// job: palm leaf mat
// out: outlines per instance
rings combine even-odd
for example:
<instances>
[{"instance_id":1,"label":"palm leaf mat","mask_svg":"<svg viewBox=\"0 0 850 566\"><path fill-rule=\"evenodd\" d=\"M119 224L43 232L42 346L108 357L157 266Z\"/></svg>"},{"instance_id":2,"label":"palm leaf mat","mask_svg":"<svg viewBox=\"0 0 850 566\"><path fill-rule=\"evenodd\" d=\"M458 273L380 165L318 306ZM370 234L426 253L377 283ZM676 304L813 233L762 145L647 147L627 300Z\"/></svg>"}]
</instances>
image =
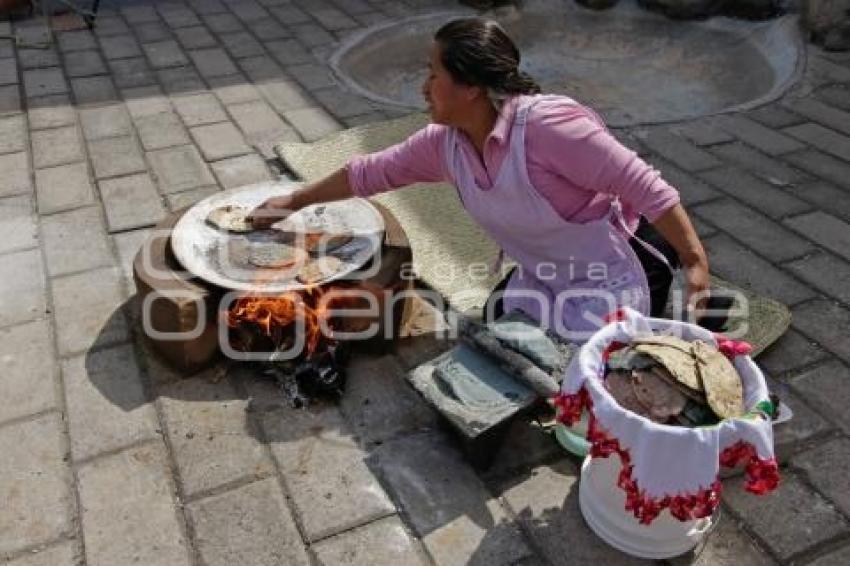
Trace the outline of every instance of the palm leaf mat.
<instances>
[{"instance_id":1,"label":"palm leaf mat","mask_svg":"<svg viewBox=\"0 0 850 566\"><path fill-rule=\"evenodd\" d=\"M501 275L470 271L470 265L491 262L499 248L471 219L462 207L454 187L447 184L419 184L372 198L391 210L405 230L410 242L417 274L429 286L440 293L456 310L465 311L482 306ZM365 125L337 132L313 143L287 142L275 146L276 153L297 177L306 181L317 180L344 166L350 156L377 151L402 141L429 121L427 114L417 113L398 119ZM749 301L749 317L732 319L727 327L731 331L747 323L743 338L753 344L756 355L780 337L790 325L791 315L787 307L778 302L714 277L711 286L741 292Z\"/></svg>"}]
</instances>

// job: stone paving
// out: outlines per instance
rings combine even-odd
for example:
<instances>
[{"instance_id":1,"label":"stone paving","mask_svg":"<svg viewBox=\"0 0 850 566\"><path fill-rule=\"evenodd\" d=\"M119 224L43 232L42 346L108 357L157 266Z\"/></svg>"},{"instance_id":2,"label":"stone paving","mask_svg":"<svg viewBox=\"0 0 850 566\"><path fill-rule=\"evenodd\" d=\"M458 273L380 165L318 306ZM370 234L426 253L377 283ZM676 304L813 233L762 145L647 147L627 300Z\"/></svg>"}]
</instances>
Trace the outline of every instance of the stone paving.
<instances>
[{"instance_id":1,"label":"stone paving","mask_svg":"<svg viewBox=\"0 0 850 566\"><path fill-rule=\"evenodd\" d=\"M0 559L12 565L237 564L544 564L637 562L602 545L584 525L577 508L577 463L532 422L517 424L487 474L477 474L402 378L404 372L446 346L423 337L402 343L393 355L355 358L343 403L302 412L283 408L273 386L237 368L224 378L216 368L185 380L149 353L126 306L134 292L128 264L151 227L168 212L223 189L279 175L270 147L278 140L315 140L333 131L400 115L349 92L329 73L328 57L343 39L365 27L416 13L454 6L451 0L203 0L159 1L103 1L96 30L59 32L53 49L33 49L0 39L0 468ZM760 361L797 416L775 434L785 479L777 494L764 500L727 488L722 525L701 554L673 561L709 564L846 564L850 557L850 412L850 57L811 50L804 78L784 99L745 113L684 123L616 131L679 188L709 249L715 273L791 305L794 327ZM39 20L0 21L0 35L14 31L27 43L42 38Z\"/></svg>"}]
</instances>

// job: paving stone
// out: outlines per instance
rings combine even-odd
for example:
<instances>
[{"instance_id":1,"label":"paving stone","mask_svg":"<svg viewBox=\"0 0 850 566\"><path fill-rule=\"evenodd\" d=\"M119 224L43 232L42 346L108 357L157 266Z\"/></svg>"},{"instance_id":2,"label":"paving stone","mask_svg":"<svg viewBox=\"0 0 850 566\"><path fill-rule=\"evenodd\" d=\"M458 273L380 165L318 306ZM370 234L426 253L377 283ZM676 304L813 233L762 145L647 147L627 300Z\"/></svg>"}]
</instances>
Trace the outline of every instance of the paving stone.
<instances>
[{"instance_id":1,"label":"paving stone","mask_svg":"<svg viewBox=\"0 0 850 566\"><path fill-rule=\"evenodd\" d=\"M766 155L741 143L735 143L718 145L711 148L712 153L724 160L735 164L738 168L746 170L776 186L794 185L811 179L808 175L792 168L780 161ZM790 156L786 155L782 158L791 161Z\"/></svg>"},{"instance_id":2,"label":"paving stone","mask_svg":"<svg viewBox=\"0 0 850 566\"><path fill-rule=\"evenodd\" d=\"M275 111L262 101L255 101L246 103L228 106L228 110L231 115L245 135L248 143L257 148L267 157L274 157L272 148L276 144L286 140L299 141L299 136L294 130L282 121Z\"/></svg>"},{"instance_id":3,"label":"paving stone","mask_svg":"<svg viewBox=\"0 0 850 566\"><path fill-rule=\"evenodd\" d=\"M722 165L720 161L710 154L692 144L685 139L659 127L648 131L639 131L635 132L639 140L652 150L677 166L687 171L700 171Z\"/></svg>"},{"instance_id":4,"label":"paving stone","mask_svg":"<svg viewBox=\"0 0 850 566\"><path fill-rule=\"evenodd\" d=\"M257 20L247 24L252 33L263 42L292 37L289 31L288 28L282 25L276 20L271 18L263 20Z\"/></svg>"},{"instance_id":5,"label":"paving stone","mask_svg":"<svg viewBox=\"0 0 850 566\"><path fill-rule=\"evenodd\" d=\"M188 550L178 520L165 450L160 443L151 443L94 461L80 468L78 474L82 521L85 543L87 563L93 566L139 563L160 566L176 566L190 563Z\"/></svg>"},{"instance_id":6,"label":"paving stone","mask_svg":"<svg viewBox=\"0 0 850 566\"><path fill-rule=\"evenodd\" d=\"M12 116L4 118L0 118L0 154L15 152L25 151L28 145L26 126L23 116Z\"/></svg>"},{"instance_id":7,"label":"paving stone","mask_svg":"<svg viewBox=\"0 0 850 566\"><path fill-rule=\"evenodd\" d=\"M106 452L132 445L145 440L158 438L156 413L152 403L148 402L131 344L88 353L64 361L62 365L63 380L66 397L72 453L75 460L85 460Z\"/></svg>"},{"instance_id":8,"label":"paving stone","mask_svg":"<svg viewBox=\"0 0 850 566\"><path fill-rule=\"evenodd\" d=\"M53 277L69 273L87 270L113 264L98 206L92 206L46 216L42 218L42 229L48 272Z\"/></svg>"},{"instance_id":9,"label":"paving stone","mask_svg":"<svg viewBox=\"0 0 850 566\"><path fill-rule=\"evenodd\" d=\"M334 36L329 33L320 26L310 23L292 25L290 29L298 39L307 47L317 47L323 45L330 44L335 42Z\"/></svg>"},{"instance_id":10,"label":"paving stone","mask_svg":"<svg viewBox=\"0 0 850 566\"><path fill-rule=\"evenodd\" d=\"M129 27L118 15L110 16L99 12L94 32L103 47L105 39L110 39L114 36L127 36L132 33Z\"/></svg>"},{"instance_id":11,"label":"paving stone","mask_svg":"<svg viewBox=\"0 0 850 566\"><path fill-rule=\"evenodd\" d=\"M196 26L200 24L200 22L195 14L191 10L184 6L177 4L167 4L163 5L158 5L157 9L165 23L173 28Z\"/></svg>"},{"instance_id":12,"label":"paving stone","mask_svg":"<svg viewBox=\"0 0 850 566\"><path fill-rule=\"evenodd\" d=\"M730 195L745 202L771 218L778 218L811 210L811 205L795 197L772 184L764 181L736 167L724 167L701 173L700 178Z\"/></svg>"},{"instance_id":13,"label":"paving stone","mask_svg":"<svg viewBox=\"0 0 850 566\"><path fill-rule=\"evenodd\" d=\"M346 391L341 403L342 411L360 438L367 443L382 441L402 434L430 428L436 424L436 416L423 400L407 385L403 375L404 371L393 358L384 356L379 358L363 357L354 357L349 364Z\"/></svg>"},{"instance_id":14,"label":"paving stone","mask_svg":"<svg viewBox=\"0 0 850 566\"><path fill-rule=\"evenodd\" d=\"M850 161L850 140L847 136L830 129L814 123L806 123L786 128L781 131L785 133L825 152L846 161Z\"/></svg>"},{"instance_id":15,"label":"paving stone","mask_svg":"<svg viewBox=\"0 0 850 566\"><path fill-rule=\"evenodd\" d=\"M37 250L27 250L4 255L0 267L3 277L0 277L0 326L5 326L37 319L44 316L46 309L44 272L42 266L41 253Z\"/></svg>"},{"instance_id":16,"label":"paving stone","mask_svg":"<svg viewBox=\"0 0 850 566\"><path fill-rule=\"evenodd\" d=\"M327 89L315 90L312 94L328 111L338 118L343 118L361 115L371 112L374 110L368 101L364 98L343 90L339 87L332 87Z\"/></svg>"},{"instance_id":17,"label":"paving stone","mask_svg":"<svg viewBox=\"0 0 850 566\"><path fill-rule=\"evenodd\" d=\"M832 106L823 103L812 97L798 99L792 99L785 102L786 106L797 113L832 130L840 132L846 135L850 135L850 112L846 112ZM783 130L787 133L795 136L794 130ZM802 137L803 141L808 141L808 137Z\"/></svg>"},{"instance_id":18,"label":"paving stone","mask_svg":"<svg viewBox=\"0 0 850 566\"><path fill-rule=\"evenodd\" d=\"M381 566L394 566L402 564L412 566L430 564L418 542L409 535L400 519L395 516L379 520L364 526L338 535L322 541L311 547L317 556L319 564L326 566L360 565Z\"/></svg>"},{"instance_id":19,"label":"paving stone","mask_svg":"<svg viewBox=\"0 0 850 566\"><path fill-rule=\"evenodd\" d=\"M735 140L734 136L723 130L716 125L713 119L704 119L699 120L686 123L676 127L676 131L690 140L695 144L699 146L715 145L716 144L730 142Z\"/></svg>"},{"instance_id":20,"label":"paving stone","mask_svg":"<svg viewBox=\"0 0 850 566\"><path fill-rule=\"evenodd\" d=\"M230 32L239 31L243 29L242 23L234 16L228 13L218 14L203 16L203 19L209 29L214 32L220 34Z\"/></svg>"},{"instance_id":21,"label":"paving stone","mask_svg":"<svg viewBox=\"0 0 850 566\"><path fill-rule=\"evenodd\" d=\"M13 48L13 44L11 39L2 39L0 42L0 57L5 58L11 58L15 56L15 51Z\"/></svg>"},{"instance_id":22,"label":"paving stone","mask_svg":"<svg viewBox=\"0 0 850 566\"><path fill-rule=\"evenodd\" d=\"M770 376L780 376L822 360L828 356L822 348L793 329L791 329L757 358L758 365L764 369Z\"/></svg>"},{"instance_id":23,"label":"paving stone","mask_svg":"<svg viewBox=\"0 0 850 566\"><path fill-rule=\"evenodd\" d=\"M52 128L74 124L76 117L76 113L67 95L53 95L44 97L30 99L28 102L28 109L29 129L34 130Z\"/></svg>"},{"instance_id":24,"label":"paving stone","mask_svg":"<svg viewBox=\"0 0 850 566\"><path fill-rule=\"evenodd\" d=\"M55 388L57 367L52 352L50 330L47 321L42 320L8 328L0 329L0 368L2 368L3 379L0 388L4 402L0 407L0 422L3 422L49 410L57 407Z\"/></svg>"},{"instance_id":25,"label":"paving stone","mask_svg":"<svg viewBox=\"0 0 850 566\"><path fill-rule=\"evenodd\" d=\"M209 566L230 566L234 564L247 564L269 566L277 564L306 565L309 561L298 532L277 484L274 479L266 479L223 494L192 503L186 506L191 521L194 527L196 546L203 562Z\"/></svg>"},{"instance_id":26,"label":"paving stone","mask_svg":"<svg viewBox=\"0 0 850 566\"><path fill-rule=\"evenodd\" d=\"M73 126L32 132L31 137L33 149L33 160L36 169L51 167L68 163L83 161L85 157L82 144L77 128Z\"/></svg>"},{"instance_id":27,"label":"paving stone","mask_svg":"<svg viewBox=\"0 0 850 566\"><path fill-rule=\"evenodd\" d=\"M184 95L202 93L207 90L205 85L201 78L192 68L186 67L166 69L156 72L159 80L166 92L170 95Z\"/></svg>"},{"instance_id":28,"label":"paving stone","mask_svg":"<svg viewBox=\"0 0 850 566\"><path fill-rule=\"evenodd\" d=\"M190 130L192 136L199 147L205 159L213 161L233 156L243 155L251 152L251 148L246 143L242 135L236 127L229 122L196 127Z\"/></svg>"},{"instance_id":29,"label":"paving stone","mask_svg":"<svg viewBox=\"0 0 850 566\"><path fill-rule=\"evenodd\" d=\"M511 423L504 439L496 449L496 454L491 465L483 472L479 474L485 481L490 483L520 474L542 463L552 461L563 455L563 449L554 437L551 430L547 430L530 416L524 416L515 420Z\"/></svg>"},{"instance_id":30,"label":"paving stone","mask_svg":"<svg viewBox=\"0 0 850 566\"><path fill-rule=\"evenodd\" d=\"M287 408L263 413L263 429L290 493L305 533L309 540L317 540L394 513L395 508L366 462L367 454L359 448L348 427L335 407L327 405L316 407L308 411L300 411ZM249 391L254 398L279 396L279 391L270 384L262 384L255 380L250 383Z\"/></svg>"},{"instance_id":31,"label":"paving stone","mask_svg":"<svg viewBox=\"0 0 850 566\"><path fill-rule=\"evenodd\" d=\"M164 217L165 213L161 198L147 173L101 181L99 185L107 220L109 232L123 231L156 224Z\"/></svg>"},{"instance_id":32,"label":"paving stone","mask_svg":"<svg viewBox=\"0 0 850 566\"><path fill-rule=\"evenodd\" d=\"M144 149L149 151L179 145L184 145L190 142L189 138L178 116L172 112L164 112L137 118L135 122Z\"/></svg>"},{"instance_id":33,"label":"paving stone","mask_svg":"<svg viewBox=\"0 0 850 566\"><path fill-rule=\"evenodd\" d=\"M172 40L166 40L153 43L147 43L142 46L151 64L154 68L177 67L188 65L189 61L185 54L176 41Z\"/></svg>"},{"instance_id":34,"label":"paving stone","mask_svg":"<svg viewBox=\"0 0 850 566\"><path fill-rule=\"evenodd\" d=\"M215 184L215 180L196 148L192 145L178 147L155 151L147 154L159 187L162 192L169 194Z\"/></svg>"},{"instance_id":35,"label":"paving stone","mask_svg":"<svg viewBox=\"0 0 850 566\"><path fill-rule=\"evenodd\" d=\"M850 311L828 300L819 299L794 308L792 312L794 316L792 324L804 334L816 341L827 350L837 355L846 362L850 362L850 344L845 338L850 330Z\"/></svg>"},{"instance_id":36,"label":"paving stone","mask_svg":"<svg viewBox=\"0 0 850 566\"><path fill-rule=\"evenodd\" d=\"M274 468L256 434L246 420L247 401L240 399L233 388L225 380L214 383L205 379L193 378L172 383L158 390L172 448L185 494L189 497L237 480L262 477L273 473Z\"/></svg>"},{"instance_id":37,"label":"paving stone","mask_svg":"<svg viewBox=\"0 0 850 566\"><path fill-rule=\"evenodd\" d=\"M312 21L310 15L293 5L282 5L284 6L275 7L270 10L278 20L285 24L289 25L294 24L307 23Z\"/></svg>"},{"instance_id":38,"label":"paving stone","mask_svg":"<svg viewBox=\"0 0 850 566\"><path fill-rule=\"evenodd\" d=\"M735 135L742 141L772 156L776 156L805 148L802 144L795 140L757 122L750 120L742 115L723 115L716 118L718 126Z\"/></svg>"},{"instance_id":39,"label":"paving stone","mask_svg":"<svg viewBox=\"0 0 850 566\"><path fill-rule=\"evenodd\" d=\"M136 57L111 61L109 63L113 80L119 89L126 89L154 85L157 81L156 76L148 65L146 59L142 57Z\"/></svg>"},{"instance_id":40,"label":"paving stone","mask_svg":"<svg viewBox=\"0 0 850 566\"><path fill-rule=\"evenodd\" d=\"M249 78L258 85L274 81L283 80L287 75L277 63L270 56L258 56L239 59L238 64ZM290 84L294 84L290 80Z\"/></svg>"},{"instance_id":41,"label":"paving stone","mask_svg":"<svg viewBox=\"0 0 850 566\"><path fill-rule=\"evenodd\" d=\"M312 11L311 14L324 28L334 31L359 27L359 24L343 12L334 8L317 9Z\"/></svg>"},{"instance_id":42,"label":"paving stone","mask_svg":"<svg viewBox=\"0 0 850 566\"><path fill-rule=\"evenodd\" d=\"M129 330L120 308L123 301L119 270L115 268L100 269L54 279L52 285L55 320L59 353L63 356L82 352L95 345L99 347L126 341L129 337Z\"/></svg>"},{"instance_id":43,"label":"paving stone","mask_svg":"<svg viewBox=\"0 0 850 566\"><path fill-rule=\"evenodd\" d=\"M195 12L202 15L207 14L226 13L228 10L224 3L219 0L190 0L188 2Z\"/></svg>"},{"instance_id":44,"label":"paving stone","mask_svg":"<svg viewBox=\"0 0 850 566\"><path fill-rule=\"evenodd\" d=\"M741 526L730 517L722 517L717 526L709 535L701 547L697 556L689 553L682 556L673 558L669 561L672 566L769 566L774 564L773 560L757 547L753 540L746 534Z\"/></svg>"},{"instance_id":45,"label":"paving stone","mask_svg":"<svg viewBox=\"0 0 850 566\"><path fill-rule=\"evenodd\" d=\"M310 142L315 141L342 129L339 123L323 109L319 108L301 108L303 109L292 110L284 113L285 118L298 132L305 141Z\"/></svg>"},{"instance_id":46,"label":"paving stone","mask_svg":"<svg viewBox=\"0 0 850 566\"><path fill-rule=\"evenodd\" d=\"M840 218L846 222L850 222L850 199L847 198L847 192L829 183L822 181L809 182L802 185L795 190L796 195L819 208L824 210L828 210L833 215Z\"/></svg>"},{"instance_id":47,"label":"paving stone","mask_svg":"<svg viewBox=\"0 0 850 566\"><path fill-rule=\"evenodd\" d=\"M782 464L788 462L795 454L816 444L824 438L835 434L835 429L833 425L826 421L819 411L812 407L785 382L778 382L768 377L767 383L770 391L778 395L782 402L788 406L793 413L793 419L774 427L774 449L777 460Z\"/></svg>"},{"instance_id":48,"label":"paving stone","mask_svg":"<svg viewBox=\"0 0 850 566\"><path fill-rule=\"evenodd\" d=\"M27 97L34 97L55 94L60 94L68 92L68 86L61 69L57 67L26 70L23 74L25 90ZM10 87L16 90L18 87Z\"/></svg>"},{"instance_id":49,"label":"paving stone","mask_svg":"<svg viewBox=\"0 0 850 566\"><path fill-rule=\"evenodd\" d=\"M90 155L96 176L98 179L146 171L146 166L144 160L135 139L131 137L121 137L95 141L89 144Z\"/></svg>"},{"instance_id":50,"label":"paving stone","mask_svg":"<svg viewBox=\"0 0 850 566\"><path fill-rule=\"evenodd\" d=\"M69 53L64 56L64 66L67 77L84 77L96 75L107 74L107 69L98 51L93 50Z\"/></svg>"},{"instance_id":51,"label":"paving stone","mask_svg":"<svg viewBox=\"0 0 850 566\"><path fill-rule=\"evenodd\" d=\"M838 438L825 443L807 452L797 455L792 461L793 465L805 471L809 479L815 488L846 514L850 511L850 479L845 472L848 464L847 460L850 453L850 440L843 438Z\"/></svg>"},{"instance_id":52,"label":"paving stone","mask_svg":"<svg viewBox=\"0 0 850 566\"><path fill-rule=\"evenodd\" d=\"M837 423L845 432L850 431L850 418L847 414L845 407L850 398L850 392L847 386L850 381L850 370L844 365L837 361L831 361L810 369L796 376L790 380L791 387L800 395L804 397L819 413Z\"/></svg>"},{"instance_id":53,"label":"paving stone","mask_svg":"<svg viewBox=\"0 0 850 566\"><path fill-rule=\"evenodd\" d=\"M708 239L704 243L707 249L712 272L720 276L758 293L763 293L786 304L795 304L814 297L815 293L809 288L795 280L742 246L734 242L727 235L718 235Z\"/></svg>"},{"instance_id":54,"label":"paving stone","mask_svg":"<svg viewBox=\"0 0 850 566\"><path fill-rule=\"evenodd\" d=\"M171 31L165 25L160 22L151 22L137 25L135 24L133 28L139 41L144 45L145 44L159 42L170 39L172 35Z\"/></svg>"},{"instance_id":55,"label":"paving stone","mask_svg":"<svg viewBox=\"0 0 850 566\"><path fill-rule=\"evenodd\" d=\"M172 99L175 108L180 115L186 125L189 127L228 121L228 117L218 100L212 94L206 93L187 96L176 97Z\"/></svg>"},{"instance_id":56,"label":"paving stone","mask_svg":"<svg viewBox=\"0 0 850 566\"><path fill-rule=\"evenodd\" d=\"M75 543L71 542L63 542L56 546L52 546L48 548L40 550L36 553L26 554L22 555L8 563L8 566L46 566L69 565L76 565L80 563L80 559L75 548Z\"/></svg>"},{"instance_id":57,"label":"paving stone","mask_svg":"<svg viewBox=\"0 0 850 566\"><path fill-rule=\"evenodd\" d=\"M510 564L532 553L524 542L517 525L512 522L500 504L485 488L472 469L442 435L428 433L403 437L384 444L372 454L386 483L435 561L440 564Z\"/></svg>"},{"instance_id":58,"label":"paving stone","mask_svg":"<svg viewBox=\"0 0 850 566\"><path fill-rule=\"evenodd\" d=\"M850 89L845 85L829 85L815 91L814 96L831 106L837 108L850 112Z\"/></svg>"},{"instance_id":59,"label":"paving stone","mask_svg":"<svg viewBox=\"0 0 850 566\"><path fill-rule=\"evenodd\" d=\"M29 195L7 197L0 199L0 253L32 248L38 244L38 235L36 219L33 213L33 204Z\"/></svg>"},{"instance_id":60,"label":"paving stone","mask_svg":"<svg viewBox=\"0 0 850 566\"><path fill-rule=\"evenodd\" d=\"M850 304L850 263L841 260L830 254L820 253L786 264L785 268L827 295L846 304Z\"/></svg>"},{"instance_id":61,"label":"paving stone","mask_svg":"<svg viewBox=\"0 0 850 566\"><path fill-rule=\"evenodd\" d=\"M539 466L531 471L521 482L513 478L499 491L518 520L548 561L555 564L563 562L563 557L569 556L570 561L579 564L643 564L647 562L623 554L609 546L596 536L586 525L578 507L578 472L573 464L564 459L555 464Z\"/></svg>"},{"instance_id":62,"label":"paving stone","mask_svg":"<svg viewBox=\"0 0 850 566\"><path fill-rule=\"evenodd\" d=\"M243 76L239 74L223 77L217 77L210 79L209 83L211 89L223 104L228 105L237 104L261 99L260 92Z\"/></svg>"},{"instance_id":63,"label":"paving stone","mask_svg":"<svg viewBox=\"0 0 850 566\"><path fill-rule=\"evenodd\" d=\"M142 117L164 112L170 112L172 109L169 100L163 95L161 90L156 86L143 87L127 89L122 91L122 95L125 100L130 115L135 119Z\"/></svg>"},{"instance_id":64,"label":"paving stone","mask_svg":"<svg viewBox=\"0 0 850 566\"><path fill-rule=\"evenodd\" d=\"M71 512L73 497L69 485L70 471L63 460L64 452L59 414L51 413L30 421L22 422L0 428L0 451L4 456L0 461L0 498L3 502L3 512L0 516L0 529L4 533L0 540L0 554L10 553L28 546L45 543L71 533L74 527Z\"/></svg>"},{"instance_id":65,"label":"paving stone","mask_svg":"<svg viewBox=\"0 0 850 566\"><path fill-rule=\"evenodd\" d=\"M848 530L846 521L820 496L808 488L796 477L790 473L785 473L777 490L766 497L755 496L743 490L743 478L735 478L728 480L723 493L724 500L755 534L782 560L786 560L825 540L844 533Z\"/></svg>"},{"instance_id":66,"label":"paving stone","mask_svg":"<svg viewBox=\"0 0 850 566\"><path fill-rule=\"evenodd\" d=\"M845 545L839 549L822 556L809 563L812 566L841 566L850 562L850 545Z\"/></svg>"},{"instance_id":67,"label":"paving stone","mask_svg":"<svg viewBox=\"0 0 850 566\"><path fill-rule=\"evenodd\" d=\"M136 294L136 288L133 276L132 264L136 255L152 233L152 229L138 229L110 235L114 244L125 281L129 296Z\"/></svg>"},{"instance_id":68,"label":"paving stone","mask_svg":"<svg viewBox=\"0 0 850 566\"><path fill-rule=\"evenodd\" d=\"M109 106L79 110L79 114L84 136L88 140L95 140L105 138L132 135L132 129L129 117L122 103Z\"/></svg>"},{"instance_id":69,"label":"paving stone","mask_svg":"<svg viewBox=\"0 0 850 566\"><path fill-rule=\"evenodd\" d=\"M5 58L0 60L0 85L16 84L19 82L16 62L14 58Z\"/></svg>"},{"instance_id":70,"label":"paving stone","mask_svg":"<svg viewBox=\"0 0 850 566\"><path fill-rule=\"evenodd\" d=\"M221 190L218 186L206 186L177 193L167 194L165 198L170 211L176 211L188 207Z\"/></svg>"},{"instance_id":71,"label":"paving stone","mask_svg":"<svg viewBox=\"0 0 850 566\"><path fill-rule=\"evenodd\" d=\"M270 18L270 14L259 4L253 0L241 0L238 2L230 5L230 9L238 18L244 22L248 22L267 19Z\"/></svg>"},{"instance_id":72,"label":"paving stone","mask_svg":"<svg viewBox=\"0 0 850 566\"><path fill-rule=\"evenodd\" d=\"M88 170L85 162L37 170L35 176L36 180L38 208L39 214L50 214L79 207L83 205L94 203L96 199L93 187L90 181Z\"/></svg>"},{"instance_id":73,"label":"paving stone","mask_svg":"<svg viewBox=\"0 0 850 566\"><path fill-rule=\"evenodd\" d=\"M287 67L287 72L291 74L301 85L310 90L333 87L337 84L326 66L322 65L308 64L302 65L295 65Z\"/></svg>"},{"instance_id":74,"label":"paving stone","mask_svg":"<svg viewBox=\"0 0 850 566\"><path fill-rule=\"evenodd\" d=\"M846 259L850 259L850 225L830 215L820 211L809 213L784 220L785 224L814 241Z\"/></svg>"},{"instance_id":75,"label":"paving stone","mask_svg":"<svg viewBox=\"0 0 850 566\"><path fill-rule=\"evenodd\" d=\"M798 115L777 104L773 104L748 111L745 115L749 118L755 120L768 127L776 129L798 124L806 120Z\"/></svg>"},{"instance_id":76,"label":"paving stone","mask_svg":"<svg viewBox=\"0 0 850 566\"><path fill-rule=\"evenodd\" d=\"M823 179L845 188L850 189L850 165L827 154L814 150L810 150L784 156L784 159L796 167L808 172Z\"/></svg>"},{"instance_id":77,"label":"paving stone","mask_svg":"<svg viewBox=\"0 0 850 566\"><path fill-rule=\"evenodd\" d=\"M361 25L368 26L373 26L389 22L390 20L385 14L376 11L374 12L355 13L355 18Z\"/></svg>"},{"instance_id":78,"label":"paving stone","mask_svg":"<svg viewBox=\"0 0 850 566\"><path fill-rule=\"evenodd\" d=\"M51 67L55 67L60 65L58 54L55 49L51 48L47 49L26 49L22 48L17 51L19 66L23 69L31 69Z\"/></svg>"},{"instance_id":79,"label":"paving stone","mask_svg":"<svg viewBox=\"0 0 850 566\"><path fill-rule=\"evenodd\" d=\"M29 157L26 152L12 154L0 155L0 170L3 174L0 178L0 197L30 193L32 189L30 177Z\"/></svg>"},{"instance_id":80,"label":"paving stone","mask_svg":"<svg viewBox=\"0 0 850 566\"><path fill-rule=\"evenodd\" d=\"M20 20L14 24L14 32L17 37L17 41L24 43L34 43L41 44L46 43L48 36L44 25L34 19L28 20ZM9 28L10 21L2 21L0 27L4 28L3 33L11 35L11 31Z\"/></svg>"},{"instance_id":81,"label":"paving stone","mask_svg":"<svg viewBox=\"0 0 850 566\"><path fill-rule=\"evenodd\" d=\"M87 30L60 32L56 36L60 50L64 53L72 51L76 51L92 49L96 49L97 45L93 33Z\"/></svg>"},{"instance_id":82,"label":"paving stone","mask_svg":"<svg viewBox=\"0 0 850 566\"><path fill-rule=\"evenodd\" d=\"M118 96L111 78L105 77L93 77L72 79L71 82L75 98L78 105L85 104L95 104L107 102L118 101Z\"/></svg>"},{"instance_id":83,"label":"paving stone","mask_svg":"<svg viewBox=\"0 0 850 566\"><path fill-rule=\"evenodd\" d=\"M265 181L272 179L272 176L264 161L257 154L251 154L242 156L218 161L211 165L214 173L223 189L228 189Z\"/></svg>"},{"instance_id":84,"label":"paving stone","mask_svg":"<svg viewBox=\"0 0 850 566\"><path fill-rule=\"evenodd\" d=\"M213 47L217 45L217 41L204 26L199 26L182 28L175 30L175 34L182 45L186 49L196 49L200 48Z\"/></svg>"},{"instance_id":85,"label":"paving stone","mask_svg":"<svg viewBox=\"0 0 850 566\"><path fill-rule=\"evenodd\" d=\"M17 85L6 86L0 87L0 116L10 114L18 113L22 111L19 89Z\"/></svg>"},{"instance_id":86,"label":"paving stone","mask_svg":"<svg viewBox=\"0 0 850 566\"><path fill-rule=\"evenodd\" d=\"M307 63L314 63L315 59L302 43L295 39L290 39L265 43L272 56L281 64L285 66Z\"/></svg>"},{"instance_id":87,"label":"paving stone","mask_svg":"<svg viewBox=\"0 0 850 566\"><path fill-rule=\"evenodd\" d=\"M261 44L249 33L244 31L226 34L219 37L231 56L238 58L257 56L265 54L265 50Z\"/></svg>"},{"instance_id":88,"label":"paving stone","mask_svg":"<svg viewBox=\"0 0 850 566\"><path fill-rule=\"evenodd\" d=\"M714 225L771 261L778 262L800 257L804 254L815 251L815 246L786 229L782 225L771 220L752 209L727 199L724 199L700 205L694 210Z\"/></svg>"},{"instance_id":89,"label":"paving stone","mask_svg":"<svg viewBox=\"0 0 850 566\"><path fill-rule=\"evenodd\" d=\"M130 6L122 6L120 10L125 19L132 24L152 22L159 21L159 17L155 10L153 5L134 5Z\"/></svg>"},{"instance_id":90,"label":"paving stone","mask_svg":"<svg viewBox=\"0 0 850 566\"><path fill-rule=\"evenodd\" d=\"M237 72L237 69L229 57L222 48L199 49L188 53L201 75L206 78L218 76L224 76L231 75Z\"/></svg>"}]
</instances>

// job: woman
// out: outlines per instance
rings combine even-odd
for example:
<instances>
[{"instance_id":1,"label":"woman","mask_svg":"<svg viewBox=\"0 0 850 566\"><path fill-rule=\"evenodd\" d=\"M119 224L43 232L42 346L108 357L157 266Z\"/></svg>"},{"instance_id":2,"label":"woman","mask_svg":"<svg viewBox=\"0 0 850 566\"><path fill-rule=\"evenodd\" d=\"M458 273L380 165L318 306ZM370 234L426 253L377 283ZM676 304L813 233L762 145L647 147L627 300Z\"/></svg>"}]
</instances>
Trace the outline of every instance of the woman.
<instances>
[{"instance_id":1,"label":"woman","mask_svg":"<svg viewBox=\"0 0 850 566\"><path fill-rule=\"evenodd\" d=\"M609 134L600 118L591 110L564 96L541 96L538 85L518 69L520 53L498 23L471 18L451 21L437 32L429 53L429 75L422 88L433 122L398 145L373 154L355 157L341 170L290 195L267 200L253 215L256 224L265 225L291 211L316 202L371 195L418 182L448 181L454 184L466 210L519 266L503 284L504 298L494 303L496 310L522 310L562 334L592 331L612 308L627 305L645 313L658 314L664 305L671 280L670 265L679 260L685 267L688 298L695 298L709 287L708 259L675 190L660 178L659 174ZM653 234L661 246L654 246L634 236L642 215L663 237L644 226L640 232ZM656 247L673 246L666 257Z\"/></svg>"}]
</instances>

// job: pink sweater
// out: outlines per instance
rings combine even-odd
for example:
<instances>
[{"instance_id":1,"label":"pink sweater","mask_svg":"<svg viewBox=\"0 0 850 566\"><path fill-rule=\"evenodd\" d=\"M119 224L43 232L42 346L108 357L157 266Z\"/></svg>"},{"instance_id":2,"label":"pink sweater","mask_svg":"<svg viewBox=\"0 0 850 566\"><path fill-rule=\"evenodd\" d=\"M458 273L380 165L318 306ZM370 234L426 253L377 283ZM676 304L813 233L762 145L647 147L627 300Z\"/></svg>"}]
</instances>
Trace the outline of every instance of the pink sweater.
<instances>
[{"instance_id":1,"label":"pink sweater","mask_svg":"<svg viewBox=\"0 0 850 566\"><path fill-rule=\"evenodd\" d=\"M661 178L659 173L611 135L600 118L590 109L564 99L542 99L529 112L525 138L528 174L533 185L566 221L580 223L601 218L609 209L612 196L619 196L629 226L635 229L639 215L643 215L651 222L680 201L678 192ZM365 197L418 182L450 182L445 161L446 126L430 124L400 143L376 153L354 157L347 164L348 178L354 194ZM484 146L483 162L469 139L462 135L464 157L473 169L478 186L485 190L491 187L506 156L519 96L505 102L495 125Z\"/></svg>"}]
</instances>

